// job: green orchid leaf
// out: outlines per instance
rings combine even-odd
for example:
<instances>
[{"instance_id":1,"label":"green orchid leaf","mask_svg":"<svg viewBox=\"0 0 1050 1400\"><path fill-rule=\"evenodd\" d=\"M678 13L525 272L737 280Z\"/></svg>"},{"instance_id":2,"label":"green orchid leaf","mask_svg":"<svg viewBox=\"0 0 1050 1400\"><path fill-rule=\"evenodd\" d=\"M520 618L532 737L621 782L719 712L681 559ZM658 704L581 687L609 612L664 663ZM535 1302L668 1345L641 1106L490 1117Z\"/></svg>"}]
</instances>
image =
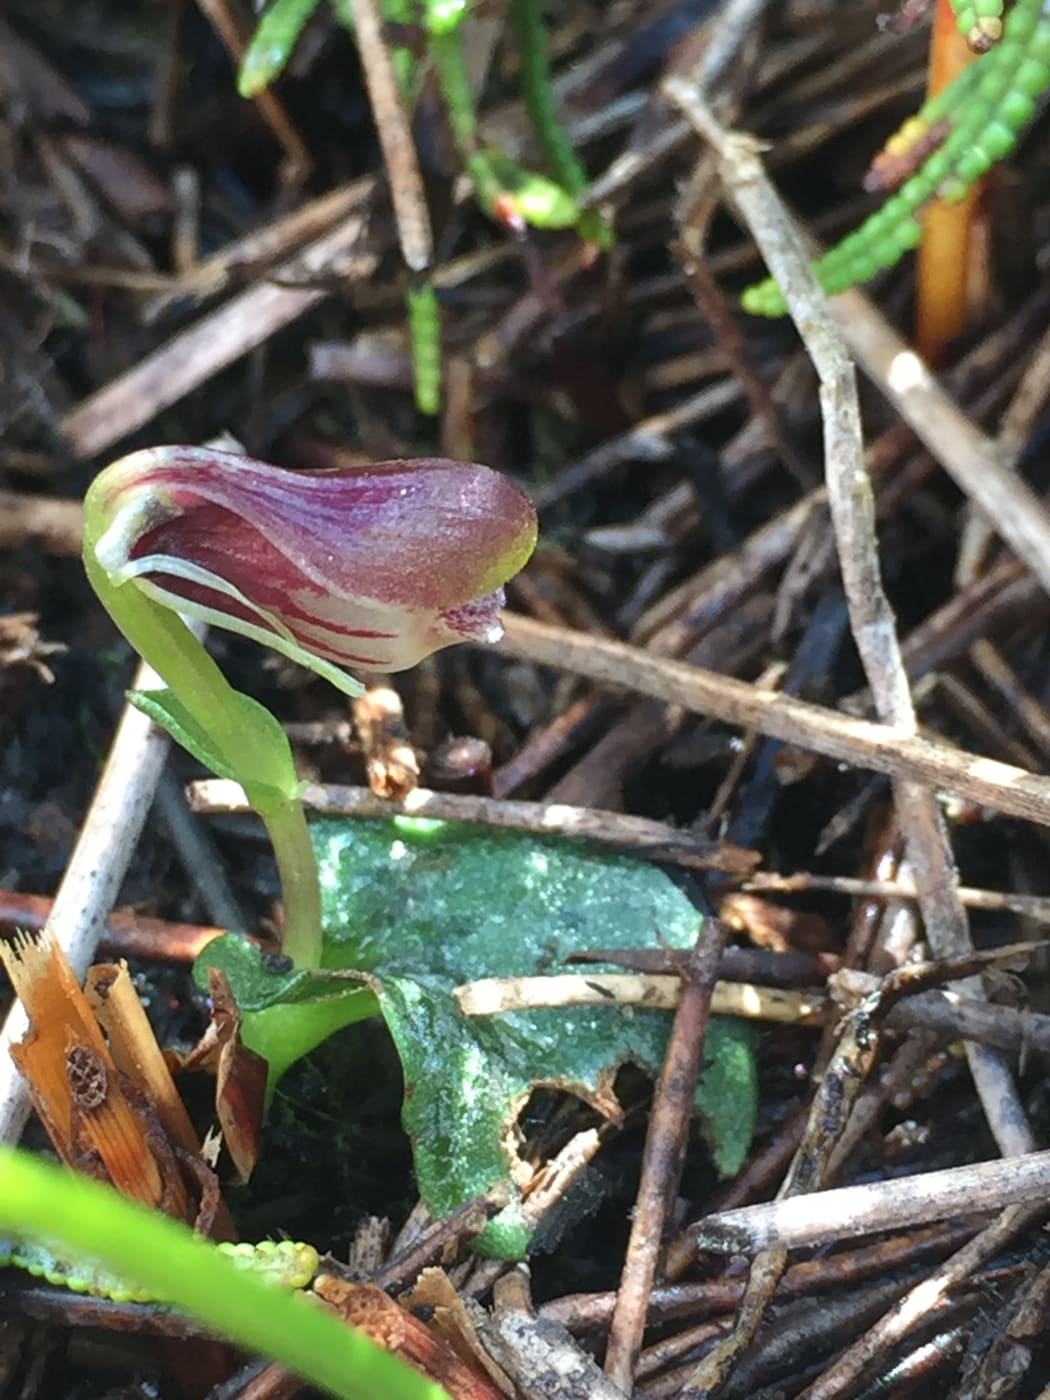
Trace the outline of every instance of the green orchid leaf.
<instances>
[{"instance_id":1,"label":"green orchid leaf","mask_svg":"<svg viewBox=\"0 0 1050 1400\"><path fill-rule=\"evenodd\" d=\"M321 874L326 964L370 973L405 1072L404 1124L412 1142L421 1194L437 1216L508 1176L510 1129L534 1086L547 1084L577 1094L611 1117L618 1113L612 1085L617 1069L628 1060L656 1073L663 1057L672 1018L663 1013L600 1007L555 1008L485 1017L465 1017L452 996L455 986L481 977L537 974L561 968L568 953L591 946L692 946L700 917L681 891L656 867L569 842L408 818L385 821L319 822L312 828ZM716 1017L708 1033L705 1068L696 1094L702 1129L719 1170L737 1171L748 1151L756 1107L755 1071L748 1027ZM506 1257L520 1256L528 1238L516 1207L496 1218L479 1242L481 1249Z\"/></svg>"},{"instance_id":2,"label":"green orchid leaf","mask_svg":"<svg viewBox=\"0 0 1050 1400\"><path fill-rule=\"evenodd\" d=\"M286 959L263 954L253 941L239 934L227 934L210 942L194 962L194 978L201 990L209 991L209 971L216 967L226 978L242 1016L241 1037L245 1045L268 1061L268 1094L272 1092L288 1068L339 1029L376 1014L380 1006L367 978L351 977L346 974L288 970Z\"/></svg>"},{"instance_id":3,"label":"green orchid leaf","mask_svg":"<svg viewBox=\"0 0 1050 1400\"><path fill-rule=\"evenodd\" d=\"M262 705L240 692L231 692L239 721L236 746L224 744L222 731L217 727L206 730L170 688L128 692L129 701L167 732L196 758L219 776L240 783L254 808L263 813L298 796L301 785L296 774L289 744L278 722ZM247 770L241 754L252 754L252 768Z\"/></svg>"},{"instance_id":4,"label":"green orchid leaf","mask_svg":"<svg viewBox=\"0 0 1050 1400\"><path fill-rule=\"evenodd\" d=\"M197 985L206 992L209 986L208 972L215 967L224 974L229 983L241 1012L253 1012L284 1003L294 1004L320 994L330 993L331 989L324 975L289 968L287 958L264 954L256 943L242 934L228 933L211 941L197 957L192 971Z\"/></svg>"}]
</instances>

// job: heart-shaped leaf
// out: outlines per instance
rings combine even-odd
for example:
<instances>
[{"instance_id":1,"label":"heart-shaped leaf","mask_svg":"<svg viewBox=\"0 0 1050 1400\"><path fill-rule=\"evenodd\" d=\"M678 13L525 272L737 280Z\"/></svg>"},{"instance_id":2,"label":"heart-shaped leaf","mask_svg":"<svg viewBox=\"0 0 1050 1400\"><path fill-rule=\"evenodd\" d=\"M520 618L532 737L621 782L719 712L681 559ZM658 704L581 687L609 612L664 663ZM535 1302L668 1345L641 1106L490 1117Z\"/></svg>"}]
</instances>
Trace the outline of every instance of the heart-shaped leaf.
<instances>
[{"instance_id":1,"label":"heart-shaped leaf","mask_svg":"<svg viewBox=\"0 0 1050 1400\"><path fill-rule=\"evenodd\" d=\"M463 1016L452 994L454 987L480 977L526 975L562 969L567 954L588 947L692 946L701 918L678 887L657 867L567 841L416 819L396 818L389 821L318 822L313 829L322 879L326 963L373 974L382 1010L402 1060L406 1083L403 1121L412 1141L420 1193L437 1216L508 1175L512 1123L535 1085L553 1085L582 1096L610 1116L618 1112L612 1085L618 1067L629 1060L655 1073L662 1060L672 1018L665 1013L582 1006L477 1017ZM755 1071L749 1030L739 1022L713 1019L697 1099L704 1134L718 1168L728 1174L740 1167L749 1146L756 1105ZM494 1254L520 1255L528 1243L519 1214L512 1208L494 1221L479 1243Z\"/></svg>"}]
</instances>

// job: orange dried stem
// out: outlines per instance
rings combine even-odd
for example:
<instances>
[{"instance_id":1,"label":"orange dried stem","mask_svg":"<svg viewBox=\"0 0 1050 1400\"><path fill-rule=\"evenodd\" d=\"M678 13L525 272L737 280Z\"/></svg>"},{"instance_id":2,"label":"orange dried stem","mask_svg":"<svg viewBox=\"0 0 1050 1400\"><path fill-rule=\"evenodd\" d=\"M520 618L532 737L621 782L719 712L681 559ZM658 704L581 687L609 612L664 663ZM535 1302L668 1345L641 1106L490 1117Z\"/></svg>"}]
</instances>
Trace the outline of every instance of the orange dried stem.
<instances>
[{"instance_id":1,"label":"orange dried stem","mask_svg":"<svg viewBox=\"0 0 1050 1400\"><path fill-rule=\"evenodd\" d=\"M114 1061L148 1096L171 1142L193 1154L200 1153L200 1143L127 969L126 962L118 965L98 964L89 969L85 985L85 995L95 1017L106 1033Z\"/></svg>"},{"instance_id":2,"label":"orange dried stem","mask_svg":"<svg viewBox=\"0 0 1050 1400\"><path fill-rule=\"evenodd\" d=\"M452 1400L504 1400L503 1392L474 1366L468 1364L457 1355L448 1342L392 1299L377 1285L350 1283L323 1273L314 1281L313 1292L353 1328L443 1386Z\"/></svg>"},{"instance_id":3,"label":"orange dried stem","mask_svg":"<svg viewBox=\"0 0 1050 1400\"><path fill-rule=\"evenodd\" d=\"M189 1207L179 1174L162 1173L151 1146L148 1126L129 1100L114 1061L85 996L60 946L46 933L38 939L26 934L0 945L0 956L31 1023L25 1039L10 1050L28 1085L30 1097L61 1159L72 1168L84 1167L85 1155L96 1154L114 1187L127 1196L151 1206L165 1205L174 1212L188 1214Z\"/></svg>"},{"instance_id":4,"label":"orange dried stem","mask_svg":"<svg viewBox=\"0 0 1050 1400\"><path fill-rule=\"evenodd\" d=\"M918 255L917 280L916 341L921 354L934 365L942 358L950 341L959 334L983 301L986 288L986 240L977 234L981 221L982 181L978 181L962 199L950 203L934 199L922 214L923 236ZM928 97L939 92L976 59L957 27L949 0L938 0L932 33L928 79Z\"/></svg>"}]
</instances>

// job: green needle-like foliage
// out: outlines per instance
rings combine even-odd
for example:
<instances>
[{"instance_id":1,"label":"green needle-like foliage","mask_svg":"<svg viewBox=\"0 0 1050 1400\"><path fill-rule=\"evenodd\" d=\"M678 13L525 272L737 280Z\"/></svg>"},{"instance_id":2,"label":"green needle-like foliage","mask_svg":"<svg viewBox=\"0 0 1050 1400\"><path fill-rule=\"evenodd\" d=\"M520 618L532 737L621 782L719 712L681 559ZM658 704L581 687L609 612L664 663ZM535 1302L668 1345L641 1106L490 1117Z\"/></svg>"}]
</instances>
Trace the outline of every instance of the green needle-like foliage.
<instances>
[{"instance_id":1,"label":"green needle-like foliage","mask_svg":"<svg viewBox=\"0 0 1050 1400\"><path fill-rule=\"evenodd\" d=\"M243 98L252 98L265 89L284 69L306 24L318 6L320 0L274 0L261 17L243 58L238 76L238 91Z\"/></svg>"},{"instance_id":2,"label":"green needle-like foliage","mask_svg":"<svg viewBox=\"0 0 1050 1400\"><path fill-rule=\"evenodd\" d=\"M1050 85L1050 0L1017 0L1006 18L1002 40L945 91L937 112L951 115L951 131L944 142L881 208L813 265L822 288L833 294L870 278L881 268L889 268L921 240L920 210L933 198L959 200L969 187L1012 149L1021 130L1034 116L1036 100ZM768 279L747 289L741 298L744 308L756 315L783 316L787 305L774 280Z\"/></svg>"}]
</instances>

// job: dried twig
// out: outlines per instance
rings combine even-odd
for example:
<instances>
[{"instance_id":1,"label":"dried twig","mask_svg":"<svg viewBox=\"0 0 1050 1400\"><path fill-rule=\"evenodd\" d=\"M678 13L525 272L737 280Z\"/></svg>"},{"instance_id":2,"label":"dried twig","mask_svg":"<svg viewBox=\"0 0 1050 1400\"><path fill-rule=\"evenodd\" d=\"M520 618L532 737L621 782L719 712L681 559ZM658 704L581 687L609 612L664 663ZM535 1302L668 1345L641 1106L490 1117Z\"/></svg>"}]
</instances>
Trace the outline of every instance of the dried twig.
<instances>
[{"instance_id":1,"label":"dried twig","mask_svg":"<svg viewBox=\"0 0 1050 1400\"><path fill-rule=\"evenodd\" d=\"M771 949L729 946L724 951L720 967L720 978L725 981L762 983L779 987L813 986L822 983L830 973L838 970L840 961L836 954L810 954L797 951L778 952ZM633 949L613 948L592 948L571 953L565 960L570 964L606 963L633 971L651 973L677 973L687 957L687 950L645 947ZM0 891L0 917L3 909L3 897Z\"/></svg>"},{"instance_id":2,"label":"dried twig","mask_svg":"<svg viewBox=\"0 0 1050 1400\"><path fill-rule=\"evenodd\" d=\"M962 1214L997 1211L1010 1204L1043 1202L1050 1191L1050 1153L1046 1151L902 1178L816 1192L708 1216L692 1229L700 1248L746 1253L773 1248L790 1249L924 1224Z\"/></svg>"},{"instance_id":3,"label":"dried twig","mask_svg":"<svg viewBox=\"0 0 1050 1400\"><path fill-rule=\"evenodd\" d=\"M944 1254L973 1237L973 1227L940 1225L931 1229L792 1264L784 1277L783 1296L795 1296L882 1274L893 1275L928 1253ZM744 1287L743 1280L724 1276L699 1282L658 1285L652 1293L650 1323L730 1310L738 1303ZM578 1332L607 1326L616 1300L614 1291L585 1294L570 1294L540 1305L539 1314ZM640 1372L648 1370L645 1353Z\"/></svg>"},{"instance_id":4,"label":"dried twig","mask_svg":"<svg viewBox=\"0 0 1050 1400\"><path fill-rule=\"evenodd\" d=\"M1050 1016L960 996L930 989L908 998L894 1007L887 1017L887 1024L892 1030L930 1032L942 1043L964 1039L1015 1055L1025 1056L1033 1052L1050 1055ZM859 972L841 973L835 984L835 997L841 1001L842 990L855 988L858 994L870 994L877 979Z\"/></svg>"},{"instance_id":5,"label":"dried twig","mask_svg":"<svg viewBox=\"0 0 1050 1400\"><path fill-rule=\"evenodd\" d=\"M554 803L531 803L460 794L441 793L418 787L399 801L378 797L368 789L349 786L312 784L301 795L307 809L328 815L367 817L421 816L450 821L462 821L541 834L582 837L604 845L627 849L643 857L701 868L749 874L757 859L755 853L727 842L713 841L662 823L618 813ZM194 782L187 788L191 807L198 812L251 811L240 785L227 780L213 779Z\"/></svg>"},{"instance_id":6,"label":"dried twig","mask_svg":"<svg viewBox=\"0 0 1050 1400\"><path fill-rule=\"evenodd\" d=\"M627 1393L632 1388L668 1213L681 1177L693 1101L721 955L726 943L727 931L717 920L706 920L688 963L684 967L678 1007L653 1100L643 1156L641 1176L624 1265L609 1334L605 1365L606 1374Z\"/></svg>"},{"instance_id":7,"label":"dried twig","mask_svg":"<svg viewBox=\"0 0 1050 1400\"><path fill-rule=\"evenodd\" d=\"M284 152L288 177L293 182L305 177L312 163L310 152L296 129L284 106L270 89L262 89L254 99L260 113ZM234 63L238 65L244 56L246 45L239 20L227 0L197 0L198 6L210 22Z\"/></svg>"},{"instance_id":8,"label":"dried twig","mask_svg":"<svg viewBox=\"0 0 1050 1400\"><path fill-rule=\"evenodd\" d=\"M375 125L388 173L402 256L410 271L422 272L431 264L434 239L414 142L399 90L392 55L384 37L382 17L376 0L352 0L357 46L366 82Z\"/></svg>"},{"instance_id":9,"label":"dried twig","mask_svg":"<svg viewBox=\"0 0 1050 1400\"><path fill-rule=\"evenodd\" d=\"M167 921L117 909L110 913L100 934L99 946L104 952L121 957L151 958L164 962L192 962L207 944L226 931L222 928ZM55 902L49 898L0 889L0 926L36 931L45 928ZM277 951L275 944L269 951Z\"/></svg>"},{"instance_id":10,"label":"dried twig","mask_svg":"<svg viewBox=\"0 0 1050 1400\"><path fill-rule=\"evenodd\" d=\"M212 255L200 259L176 277L168 280L164 290L146 302L140 313L144 324L152 325L176 304L191 299L200 300L225 290L237 277L268 270L275 259L287 256L291 249L327 232L360 205L364 187L374 188L374 181L368 180L339 185L290 212L225 244Z\"/></svg>"},{"instance_id":11,"label":"dried twig","mask_svg":"<svg viewBox=\"0 0 1050 1400\"><path fill-rule=\"evenodd\" d=\"M156 814L168 834L189 881L208 918L216 925L226 930L240 931L249 927L249 922L227 877L222 858L203 823L188 808L183 790L173 773L166 771L161 776L155 798Z\"/></svg>"},{"instance_id":12,"label":"dried twig","mask_svg":"<svg viewBox=\"0 0 1050 1400\"><path fill-rule=\"evenodd\" d=\"M77 976L82 979L91 961L131 859L168 754L170 739L144 715L128 704L117 729L107 762L51 910L47 928L65 953ZM20 1042L28 1031L28 1020L20 1002L13 1004L0 1035L0 1142L16 1142L30 1110L26 1087L10 1055L10 1047ZM144 664L139 667L134 683L135 689L157 689L162 684L158 676Z\"/></svg>"},{"instance_id":13,"label":"dried twig","mask_svg":"<svg viewBox=\"0 0 1050 1400\"><path fill-rule=\"evenodd\" d=\"M440 1220L432 1222L404 1252L391 1256L376 1273L371 1281L388 1291L394 1292L413 1282L424 1268L437 1260L452 1243L465 1243L482 1232L492 1217L509 1203L511 1192L508 1182L504 1181L496 1184L488 1193L472 1197Z\"/></svg>"},{"instance_id":14,"label":"dried twig","mask_svg":"<svg viewBox=\"0 0 1050 1400\"><path fill-rule=\"evenodd\" d=\"M332 230L320 236L272 270L272 279L253 285L195 323L76 405L61 420L62 431L78 456L88 457L106 450L242 356L331 295L338 285L332 281L333 272L348 280L369 278L379 265L381 252L366 240L368 207L376 183L370 179L358 182L356 207Z\"/></svg>"},{"instance_id":15,"label":"dried twig","mask_svg":"<svg viewBox=\"0 0 1050 1400\"><path fill-rule=\"evenodd\" d=\"M778 1198L801 1196L817 1191L827 1172L829 1160L863 1084L875 1062L880 1042L874 1014L882 998L878 993L844 1019L834 1051L817 1086L799 1145L778 1193ZM748 1280L732 1332L707 1354L689 1378L682 1395L684 1400L706 1400L726 1379L739 1357L754 1339L788 1266L788 1250L778 1245L760 1249L752 1260Z\"/></svg>"},{"instance_id":16,"label":"dried twig","mask_svg":"<svg viewBox=\"0 0 1050 1400\"><path fill-rule=\"evenodd\" d=\"M498 1364L511 1376L525 1400L544 1400L552 1394L552 1384L564 1396L587 1396L589 1400L624 1400L624 1392L602 1374L595 1363L559 1324L516 1310L499 1308L478 1323L478 1332Z\"/></svg>"},{"instance_id":17,"label":"dried twig","mask_svg":"<svg viewBox=\"0 0 1050 1400\"><path fill-rule=\"evenodd\" d=\"M503 652L574 673L615 688L625 688L774 737L854 766L942 788L978 804L1050 826L1050 779L968 752L912 736L890 726L857 719L697 667L651 655L641 649L506 613Z\"/></svg>"},{"instance_id":18,"label":"dried twig","mask_svg":"<svg viewBox=\"0 0 1050 1400\"><path fill-rule=\"evenodd\" d=\"M673 1011L681 1005L682 973L588 973L479 979L456 988L454 995L464 1015L484 1016L540 1007L583 1005L635 1007ZM765 987L743 982L718 981L712 994L711 1013L793 1024L820 1024L828 1010L828 1000L820 994L787 988Z\"/></svg>"},{"instance_id":19,"label":"dried twig","mask_svg":"<svg viewBox=\"0 0 1050 1400\"><path fill-rule=\"evenodd\" d=\"M940 1299L952 1288L965 1284L982 1264L997 1253L1019 1233L1045 1217L1046 1175L1040 1190L1033 1182L1030 1194L1041 1197L1038 1204L1010 1205L970 1243L965 1245L942 1266L903 1296L870 1331L838 1357L816 1382L802 1393L798 1400L838 1400L852 1390L853 1383L873 1360L925 1321ZM1016 1179L1012 1174L1026 1158L1022 1157L986 1165L1003 1172L1006 1191ZM1040 1153L1035 1156L1046 1157L1050 1154Z\"/></svg>"},{"instance_id":20,"label":"dried twig","mask_svg":"<svg viewBox=\"0 0 1050 1400\"><path fill-rule=\"evenodd\" d=\"M954 403L913 350L892 328L868 298L854 289L837 297L832 304L842 335L852 354L948 474L994 523L996 531L1039 580L1045 590L1050 593L1050 515L1041 500L1017 474L1005 467L995 442L980 431Z\"/></svg>"},{"instance_id":21,"label":"dried twig","mask_svg":"<svg viewBox=\"0 0 1050 1400\"><path fill-rule=\"evenodd\" d=\"M897 901L915 900L918 894L911 879L888 880L868 879L803 872L787 875L760 871L742 883L741 890L749 892L777 892L790 893L811 890L828 891L850 897L869 897ZM968 908L1009 912L1039 923L1050 923L1050 896L1016 893L960 885L959 897Z\"/></svg>"},{"instance_id":22,"label":"dried twig","mask_svg":"<svg viewBox=\"0 0 1050 1400\"><path fill-rule=\"evenodd\" d=\"M753 138L724 131L707 107L683 84L672 80L664 88L719 154L721 176L748 223L787 302L819 377L827 489L852 629L880 720L915 736L917 721L891 609L882 585L875 526L874 498L865 468L855 371L828 311L828 300L816 283L803 242L764 171ZM972 948L966 911L958 895L958 882L944 822L929 784L896 779L895 797L900 825L915 874L917 896L931 948L937 957L959 956ZM986 1116L1004 1154L1029 1151L1035 1146L1010 1078L996 1053L970 1043L966 1051ZM1046 560L1050 579L1050 526L1048 522ZM943 394L942 416L949 417L950 403Z\"/></svg>"},{"instance_id":23,"label":"dried twig","mask_svg":"<svg viewBox=\"0 0 1050 1400\"><path fill-rule=\"evenodd\" d=\"M82 503L77 500L52 498L0 490L0 548L15 548L30 541L37 543L45 551L52 554L74 556L80 554L83 519Z\"/></svg>"}]
</instances>

